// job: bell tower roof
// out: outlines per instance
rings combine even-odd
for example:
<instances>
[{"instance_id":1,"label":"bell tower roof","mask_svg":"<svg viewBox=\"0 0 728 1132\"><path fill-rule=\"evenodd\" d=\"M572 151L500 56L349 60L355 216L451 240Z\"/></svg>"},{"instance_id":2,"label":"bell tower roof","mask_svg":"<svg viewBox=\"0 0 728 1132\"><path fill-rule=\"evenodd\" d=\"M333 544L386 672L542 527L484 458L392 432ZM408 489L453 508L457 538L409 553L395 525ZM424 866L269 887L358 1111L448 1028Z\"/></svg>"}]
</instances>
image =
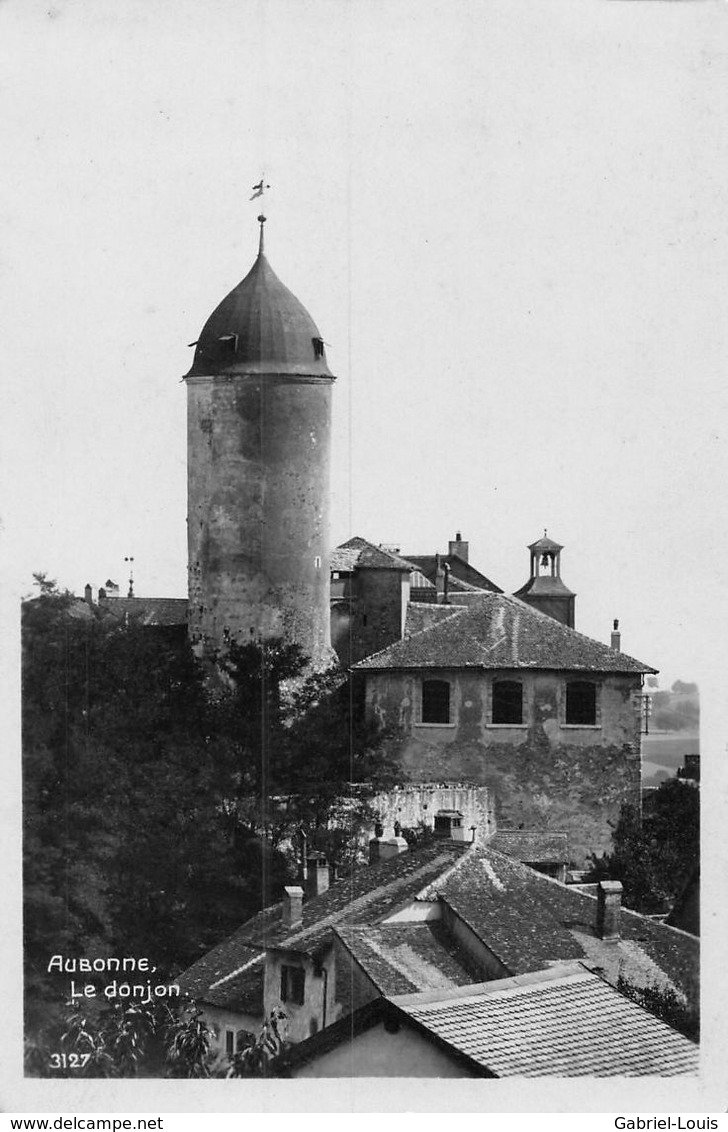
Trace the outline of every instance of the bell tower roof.
<instances>
[{"instance_id":1,"label":"bell tower roof","mask_svg":"<svg viewBox=\"0 0 728 1132\"><path fill-rule=\"evenodd\" d=\"M564 547L548 537L546 529L543 537L528 546L530 554L530 579L513 595L572 628L574 627L574 614L575 594L561 581L561 552Z\"/></svg>"},{"instance_id":2,"label":"bell tower roof","mask_svg":"<svg viewBox=\"0 0 728 1132\"><path fill-rule=\"evenodd\" d=\"M301 303L280 280L270 266L264 253L263 228L265 217L260 216L260 251L251 269L245 277L220 303L207 320L197 341L193 364L187 376L268 374L273 375L306 376L334 379L326 362L324 343L314 321Z\"/></svg>"}]
</instances>

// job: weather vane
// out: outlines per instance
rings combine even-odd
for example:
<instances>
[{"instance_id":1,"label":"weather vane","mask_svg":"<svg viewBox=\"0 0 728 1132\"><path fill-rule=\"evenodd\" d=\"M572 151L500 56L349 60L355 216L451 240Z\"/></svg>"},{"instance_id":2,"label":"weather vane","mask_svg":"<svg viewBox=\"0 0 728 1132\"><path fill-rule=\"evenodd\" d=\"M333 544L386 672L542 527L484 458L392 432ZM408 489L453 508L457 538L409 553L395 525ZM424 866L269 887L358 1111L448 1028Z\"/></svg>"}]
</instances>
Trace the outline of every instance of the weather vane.
<instances>
[{"instance_id":1,"label":"weather vane","mask_svg":"<svg viewBox=\"0 0 728 1132\"><path fill-rule=\"evenodd\" d=\"M259 197L263 196L265 190L270 188L271 186L264 182L264 177L261 177L261 180L257 184L253 186L253 195L249 198L251 201Z\"/></svg>"},{"instance_id":2,"label":"weather vane","mask_svg":"<svg viewBox=\"0 0 728 1132\"><path fill-rule=\"evenodd\" d=\"M133 570L134 556L129 556L128 558L126 555L124 561L129 563L129 572L130 570L128 597L130 598L134 597L133 588Z\"/></svg>"}]
</instances>

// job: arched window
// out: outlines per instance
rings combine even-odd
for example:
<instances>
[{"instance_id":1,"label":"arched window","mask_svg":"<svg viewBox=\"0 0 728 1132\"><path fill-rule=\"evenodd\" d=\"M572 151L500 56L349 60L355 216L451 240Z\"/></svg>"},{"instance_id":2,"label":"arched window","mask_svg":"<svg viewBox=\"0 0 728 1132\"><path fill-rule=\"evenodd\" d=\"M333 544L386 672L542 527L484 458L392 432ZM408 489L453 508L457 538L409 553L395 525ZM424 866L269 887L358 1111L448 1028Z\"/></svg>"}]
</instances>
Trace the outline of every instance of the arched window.
<instances>
[{"instance_id":1,"label":"arched window","mask_svg":"<svg viewBox=\"0 0 728 1132\"><path fill-rule=\"evenodd\" d=\"M519 681L505 680L494 680L492 690L492 724L521 724L523 720L523 687Z\"/></svg>"},{"instance_id":2,"label":"arched window","mask_svg":"<svg viewBox=\"0 0 728 1132\"><path fill-rule=\"evenodd\" d=\"M450 684L446 681L433 679L422 681L422 723L449 724L450 720Z\"/></svg>"},{"instance_id":3,"label":"arched window","mask_svg":"<svg viewBox=\"0 0 728 1132\"><path fill-rule=\"evenodd\" d=\"M566 686L566 707L565 720L567 724L592 726L596 724L596 684L589 681L569 681Z\"/></svg>"}]
</instances>

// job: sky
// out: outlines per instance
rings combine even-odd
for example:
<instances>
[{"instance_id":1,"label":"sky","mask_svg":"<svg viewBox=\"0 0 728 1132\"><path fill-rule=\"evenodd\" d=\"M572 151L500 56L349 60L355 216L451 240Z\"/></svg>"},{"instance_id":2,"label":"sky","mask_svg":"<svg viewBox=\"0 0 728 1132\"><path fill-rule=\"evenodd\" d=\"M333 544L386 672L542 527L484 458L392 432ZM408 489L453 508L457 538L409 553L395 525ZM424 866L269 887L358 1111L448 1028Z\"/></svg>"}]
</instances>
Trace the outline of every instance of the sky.
<instances>
[{"instance_id":1,"label":"sky","mask_svg":"<svg viewBox=\"0 0 728 1132\"><path fill-rule=\"evenodd\" d=\"M331 545L357 534L418 555L443 551L458 530L470 542L471 562L509 593L528 580L528 544L547 532L564 546L561 577L577 595L577 629L608 642L613 617L620 618L624 651L661 670L661 680L716 680L724 626L726 411L728 9L722 0L662 3L591 0L448 2L397 0L178 0L174 3L4 0L0 5L0 127L7 163L0 192L0 290L3 296L5 396L1 462L5 575L12 596L31 592L33 571L43 571L75 591L128 577L125 557L133 556L136 594L182 596L186 593L186 391L183 383L201 327L216 304L248 271L256 255L258 201L249 201L253 184L266 175L266 252L275 271L310 311L325 339L334 385Z\"/></svg>"}]
</instances>

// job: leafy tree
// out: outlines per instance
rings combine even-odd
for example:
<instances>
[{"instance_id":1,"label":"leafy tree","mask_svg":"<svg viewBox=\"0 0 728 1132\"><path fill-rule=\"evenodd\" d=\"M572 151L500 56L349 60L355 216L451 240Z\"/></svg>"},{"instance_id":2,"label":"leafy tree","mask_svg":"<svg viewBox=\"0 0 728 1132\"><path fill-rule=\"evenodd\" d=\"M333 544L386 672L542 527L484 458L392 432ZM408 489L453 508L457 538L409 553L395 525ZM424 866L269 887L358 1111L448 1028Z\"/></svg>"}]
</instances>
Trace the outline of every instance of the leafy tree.
<instances>
[{"instance_id":1,"label":"leafy tree","mask_svg":"<svg viewBox=\"0 0 728 1132\"><path fill-rule=\"evenodd\" d=\"M624 806L613 834L613 851L598 859L593 858L595 877L618 879L623 883L625 903L639 912L654 913L666 911L675 901L699 860L700 819L698 790L675 779L669 779L646 798L642 815L632 806Z\"/></svg>"},{"instance_id":2,"label":"leafy tree","mask_svg":"<svg viewBox=\"0 0 728 1132\"><path fill-rule=\"evenodd\" d=\"M61 592L43 577L40 595L23 607L23 698L26 999L28 1032L58 1015L69 985L47 975L50 956L146 955L158 969L160 981L185 967L280 893L294 866L289 854L300 829L337 864L352 859L372 794L393 779L386 739L361 722L353 692L342 674L307 675L306 660L298 649L279 640L233 647L214 664L196 660L185 635L156 630L109 616L107 611ZM120 1057L131 1057L133 1028L113 1047Z\"/></svg>"},{"instance_id":3,"label":"leafy tree","mask_svg":"<svg viewBox=\"0 0 728 1132\"><path fill-rule=\"evenodd\" d=\"M697 1042L699 1038L699 1021L697 1009L689 1007L676 992L668 987L650 986L636 986L620 975L617 984L617 989L626 996L692 1040Z\"/></svg>"}]
</instances>

